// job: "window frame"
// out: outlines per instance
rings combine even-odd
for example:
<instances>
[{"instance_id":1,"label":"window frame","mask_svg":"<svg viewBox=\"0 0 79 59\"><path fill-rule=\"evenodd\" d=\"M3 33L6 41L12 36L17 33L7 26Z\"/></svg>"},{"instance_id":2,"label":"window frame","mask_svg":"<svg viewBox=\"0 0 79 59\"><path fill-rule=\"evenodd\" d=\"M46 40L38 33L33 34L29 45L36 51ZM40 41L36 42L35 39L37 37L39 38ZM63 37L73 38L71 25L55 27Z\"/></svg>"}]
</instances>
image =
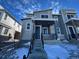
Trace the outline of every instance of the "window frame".
<instances>
[{"instance_id":1,"label":"window frame","mask_svg":"<svg viewBox=\"0 0 79 59\"><path fill-rule=\"evenodd\" d=\"M4 33L5 34L7 35L9 30L9 28L5 28Z\"/></svg>"},{"instance_id":2,"label":"window frame","mask_svg":"<svg viewBox=\"0 0 79 59\"><path fill-rule=\"evenodd\" d=\"M41 14L41 18L49 18L48 17L48 14ZM42 17L42 16L43 16L44 17ZM47 16L47 17L46 17L46 16Z\"/></svg>"},{"instance_id":3,"label":"window frame","mask_svg":"<svg viewBox=\"0 0 79 59\"><path fill-rule=\"evenodd\" d=\"M47 35L48 33L48 27L43 27L42 31L43 35ZM44 33L44 29L46 29L46 33Z\"/></svg>"},{"instance_id":4,"label":"window frame","mask_svg":"<svg viewBox=\"0 0 79 59\"><path fill-rule=\"evenodd\" d=\"M30 23L27 23L27 30L30 30Z\"/></svg>"},{"instance_id":5,"label":"window frame","mask_svg":"<svg viewBox=\"0 0 79 59\"><path fill-rule=\"evenodd\" d=\"M1 25L0 30L0 35L2 33L3 27L1 24L0 27Z\"/></svg>"},{"instance_id":6,"label":"window frame","mask_svg":"<svg viewBox=\"0 0 79 59\"><path fill-rule=\"evenodd\" d=\"M0 21L2 19L3 13L4 12L0 11L1 15L0 16Z\"/></svg>"}]
</instances>

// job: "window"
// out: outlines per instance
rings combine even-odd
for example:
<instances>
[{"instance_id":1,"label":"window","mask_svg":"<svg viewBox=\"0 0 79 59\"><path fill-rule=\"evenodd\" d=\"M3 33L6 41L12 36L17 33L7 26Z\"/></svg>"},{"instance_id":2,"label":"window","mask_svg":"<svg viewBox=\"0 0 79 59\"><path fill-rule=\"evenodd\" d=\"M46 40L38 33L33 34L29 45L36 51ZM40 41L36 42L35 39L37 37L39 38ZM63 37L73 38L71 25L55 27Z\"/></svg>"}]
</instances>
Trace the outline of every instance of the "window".
<instances>
[{"instance_id":1,"label":"window","mask_svg":"<svg viewBox=\"0 0 79 59\"><path fill-rule=\"evenodd\" d=\"M43 34L48 34L48 28L47 27L43 27Z\"/></svg>"},{"instance_id":2,"label":"window","mask_svg":"<svg viewBox=\"0 0 79 59\"><path fill-rule=\"evenodd\" d=\"M7 34L9 29L7 28L5 28L4 34Z\"/></svg>"},{"instance_id":3,"label":"window","mask_svg":"<svg viewBox=\"0 0 79 59\"><path fill-rule=\"evenodd\" d=\"M41 18L48 18L48 15L41 15Z\"/></svg>"},{"instance_id":4,"label":"window","mask_svg":"<svg viewBox=\"0 0 79 59\"><path fill-rule=\"evenodd\" d=\"M27 27L27 29L30 29L30 24L28 22Z\"/></svg>"},{"instance_id":5,"label":"window","mask_svg":"<svg viewBox=\"0 0 79 59\"><path fill-rule=\"evenodd\" d=\"M68 19L75 17L74 15L67 15Z\"/></svg>"},{"instance_id":6,"label":"window","mask_svg":"<svg viewBox=\"0 0 79 59\"><path fill-rule=\"evenodd\" d=\"M0 21L2 17L2 12L0 12Z\"/></svg>"},{"instance_id":7,"label":"window","mask_svg":"<svg viewBox=\"0 0 79 59\"><path fill-rule=\"evenodd\" d=\"M70 19L72 17L69 15L67 15L68 19Z\"/></svg>"},{"instance_id":8,"label":"window","mask_svg":"<svg viewBox=\"0 0 79 59\"><path fill-rule=\"evenodd\" d=\"M4 18L6 20L8 15L6 14Z\"/></svg>"},{"instance_id":9,"label":"window","mask_svg":"<svg viewBox=\"0 0 79 59\"><path fill-rule=\"evenodd\" d=\"M0 35L1 33L3 28L4 27L0 25Z\"/></svg>"}]
</instances>

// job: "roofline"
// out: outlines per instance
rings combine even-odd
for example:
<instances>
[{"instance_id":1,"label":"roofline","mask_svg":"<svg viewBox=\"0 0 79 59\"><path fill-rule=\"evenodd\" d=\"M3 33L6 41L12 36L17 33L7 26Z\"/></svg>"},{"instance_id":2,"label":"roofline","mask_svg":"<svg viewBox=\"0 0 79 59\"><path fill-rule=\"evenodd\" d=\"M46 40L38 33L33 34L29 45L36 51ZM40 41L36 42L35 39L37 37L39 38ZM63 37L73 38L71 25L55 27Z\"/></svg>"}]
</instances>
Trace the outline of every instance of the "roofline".
<instances>
[{"instance_id":1,"label":"roofline","mask_svg":"<svg viewBox=\"0 0 79 59\"><path fill-rule=\"evenodd\" d=\"M26 13L26 15L35 15L32 13Z\"/></svg>"},{"instance_id":2,"label":"roofline","mask_svg":"<svg viewBox=\"0 0 79 59\"><path fill-rule=\"evenodd\" d=\"M60 16L62 14L51 14L54 15Z\"/></svg>"},{"instance_id":3,"label":"roofline","mask_svg":"<svg viewBox=\"0 0 79 59\"><path fill-rule=\"evenodd\" d=\"M22 20L28 20L32 18L24 18L20 20L24 21Z\"/></svg>"},{"instance_id":4,"label":"roofline","mask_svg":"<svg viewBox=\"0 0 79 59\"><path fill-rule=\"evenodd\" d=\"M33 13L41 12L51 10L53 9L46 9L44 10L34 11Z\"/></svg>"}]
</instances>

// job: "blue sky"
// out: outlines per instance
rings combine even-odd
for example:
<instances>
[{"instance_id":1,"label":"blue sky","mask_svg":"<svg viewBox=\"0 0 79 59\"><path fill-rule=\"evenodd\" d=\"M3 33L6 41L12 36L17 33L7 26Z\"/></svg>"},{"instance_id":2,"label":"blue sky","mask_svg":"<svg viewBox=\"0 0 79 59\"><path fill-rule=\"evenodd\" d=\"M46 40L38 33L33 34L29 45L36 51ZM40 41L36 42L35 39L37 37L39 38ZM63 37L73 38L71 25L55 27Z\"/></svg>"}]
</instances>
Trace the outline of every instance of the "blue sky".
<instances>
[{"instance_id":1,"label":"blue sky","mask_svg":"<svg viewBox=\"0 0 79 59\"><path fill-rule=\"evenodd\" d=\"M70 8L75 9L78 13L79 16L79 0L0 0L0 4L9 12L14 16L15 16L16 19L19 20L26 16L26 13L32 13L33 11L47 9L52 8L53 9L53 13L58 13L58 11L62 8Z\"/></svg>"}]
</instances>

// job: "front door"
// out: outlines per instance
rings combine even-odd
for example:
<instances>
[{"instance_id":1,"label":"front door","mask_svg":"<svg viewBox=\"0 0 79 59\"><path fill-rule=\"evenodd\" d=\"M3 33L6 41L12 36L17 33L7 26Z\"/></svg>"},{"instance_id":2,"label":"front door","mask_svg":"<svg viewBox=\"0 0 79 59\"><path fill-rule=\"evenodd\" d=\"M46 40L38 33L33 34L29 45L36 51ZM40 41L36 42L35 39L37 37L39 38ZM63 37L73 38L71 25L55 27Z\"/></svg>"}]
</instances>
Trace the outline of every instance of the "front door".
<instances>
[{"instance_id":1,"label":"front door","mask_svg":"<svg viewBox=\"0 0 79 59\"><path fill-rule=\"evenodd\" d=\"M41 26L40 25L36 25L35 30L35 38L37 39L41 39Z\"/></svg>"},{"instance_id":2,"label":"front door","mask_svg":"<svg viewBox=\"0 0 79 59\"><path fill-rule=\"evenodd\" d=\"M69 27L70 34L72 38L75 38L75 35L73 27Z\"/></svg>"}]
</instances>

